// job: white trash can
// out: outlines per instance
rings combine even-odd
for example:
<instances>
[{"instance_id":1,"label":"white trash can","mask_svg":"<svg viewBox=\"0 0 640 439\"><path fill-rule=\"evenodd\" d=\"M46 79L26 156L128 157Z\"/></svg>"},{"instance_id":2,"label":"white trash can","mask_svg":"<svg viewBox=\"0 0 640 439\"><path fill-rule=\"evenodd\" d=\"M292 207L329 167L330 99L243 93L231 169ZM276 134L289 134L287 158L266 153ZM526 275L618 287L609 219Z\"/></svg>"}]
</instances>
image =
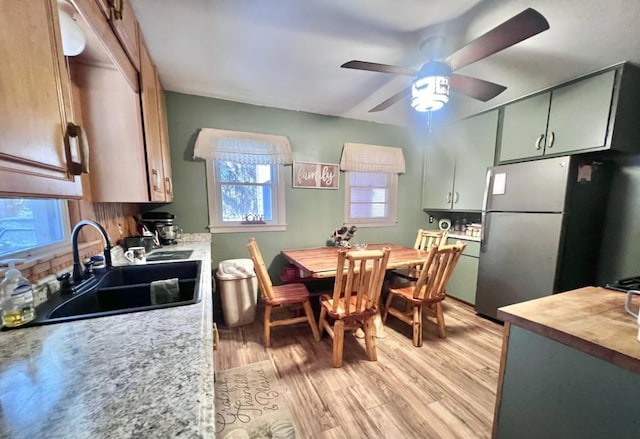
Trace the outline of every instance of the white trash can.
<instances>
[{"instance_id":1,"label":"white trash can","mask_svg":"<svg viewBox=\"0 0 640 439\"><path fill-rule=\"evenodd\" d=\"M256 275L255 275L253 263L251 259L231 259L220 262L216 275L218 282L224 320L227 327L233 327L245 325L254 322L256 313L258 288Z\"/></svg>"}]
</instances>

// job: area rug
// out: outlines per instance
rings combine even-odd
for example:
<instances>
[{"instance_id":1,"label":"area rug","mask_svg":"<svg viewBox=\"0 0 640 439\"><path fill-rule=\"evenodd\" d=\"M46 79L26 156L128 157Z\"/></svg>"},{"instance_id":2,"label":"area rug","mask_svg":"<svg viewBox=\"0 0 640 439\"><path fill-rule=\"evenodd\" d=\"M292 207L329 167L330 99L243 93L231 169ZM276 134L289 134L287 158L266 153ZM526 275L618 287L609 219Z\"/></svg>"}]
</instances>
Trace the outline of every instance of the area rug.
<instances>
[{"instance_id":1,"label":"area rug","mask_svg":"<svg viewBox=\"0 0 640 439\"><path fill-rule=\"evenodd\" d=\"M215 393L216 425L216 437L222 439L260 439L264 438L283 439L293 439L297 437L297 431L284 395L278 382L272 363L266 360L249 365L216 372Z\"/></svg>"}]
</instances>

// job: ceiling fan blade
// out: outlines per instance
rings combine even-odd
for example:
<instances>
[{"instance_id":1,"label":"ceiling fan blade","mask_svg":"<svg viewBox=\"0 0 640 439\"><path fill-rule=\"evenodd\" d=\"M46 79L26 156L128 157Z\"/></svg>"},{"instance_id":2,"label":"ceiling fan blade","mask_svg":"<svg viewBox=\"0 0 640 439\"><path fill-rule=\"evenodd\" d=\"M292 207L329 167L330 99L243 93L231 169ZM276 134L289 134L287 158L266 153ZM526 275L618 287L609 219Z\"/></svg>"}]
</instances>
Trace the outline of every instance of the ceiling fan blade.
<instances>
[{"instance_id":1,"label":"ceiling fan blade","mask_svg":"<svg viewBox=\"0 0 640 439\"><path fill-rule=\"evenodd\" d=\"M398 93L395 94L386 100L369 110L369 112L378 112L386 109L397 102L403 99L407 96L411 94L411 87L407 87Z\"/></svg>"},{"instance_id":2,"label":"ceiling fan blade","mask_svg":"<svg viewBox=\"0 0 640 439\"><path fill-rule=\"evenodd\" d=\"M495 97L504 91L507 87L488 81L463 75L453 74L450 78L450 88L454 91L471 97L479 100L485 102Z\"/></svg>"},{"instance_id":3,"label":"ceiling fan blade","mask_svg":"<svg viewBox=\"0 0 640 439\"><path fill-rule=\"evenodd\" d=\"M529 38L539 33L549 29L549 24L543 15L534 9L528 8L486 33L472 41L451 55L446 60L454 71L496 53L513 45Z\"/></svg>"},{"instance_id":4,"label":"ceiling fan blade","mask_svg":"<svg viewBox=\"0 0 640 439\"><path fill-rule=\"evenodd\" d=\"M356 69L359 70L372 71L399 75L410 76L416 76L417 70L401 67L383 64L369 62L356 60L352 60L341 65L342 68Z\"/></svg>"}]
</instances>

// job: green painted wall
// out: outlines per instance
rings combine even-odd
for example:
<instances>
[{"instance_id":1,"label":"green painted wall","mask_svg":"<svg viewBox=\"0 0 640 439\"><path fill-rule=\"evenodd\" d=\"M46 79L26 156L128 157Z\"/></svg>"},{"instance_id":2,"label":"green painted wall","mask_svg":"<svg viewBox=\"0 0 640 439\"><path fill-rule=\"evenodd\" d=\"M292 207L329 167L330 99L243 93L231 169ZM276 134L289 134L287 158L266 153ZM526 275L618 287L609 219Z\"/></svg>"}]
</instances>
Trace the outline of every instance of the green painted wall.
<instances>
[{"instance_id":1,"label":"green painted wall","mask_svg":"<svg viewBox=\"0 0 640 439\"><path fill-rule=\"evenodd\" d=\"M398 225L392 227L360 228L354 240L364 242L393 242L413 246L416 230L426 224L427 219L421 208L421 192L424 139L405 128L336 117L263 107L216 99L168 92L166 96L174 187L174 202L160 208L176 214L176 221L187 233L206 232L208 223L205 162L192 160L193 146L198 128L204 127L284 135L290 138L294 160L316 162L339 163L343 144L347 142L365 143L403 147L407 171L399 177ZM288 169L286 183L286 213L288 226L286 232L236 233L214 234L212 238L212 266L216 267L220 260L249 257L246 248L249 237L255 236L272 275L277 275L285 262L279 254L281 249L324 245L334 229L342 225L344 214L344 173L341 173L340 190L329 190L292 188L290 167Z\"/></svg>"}]
</instances>

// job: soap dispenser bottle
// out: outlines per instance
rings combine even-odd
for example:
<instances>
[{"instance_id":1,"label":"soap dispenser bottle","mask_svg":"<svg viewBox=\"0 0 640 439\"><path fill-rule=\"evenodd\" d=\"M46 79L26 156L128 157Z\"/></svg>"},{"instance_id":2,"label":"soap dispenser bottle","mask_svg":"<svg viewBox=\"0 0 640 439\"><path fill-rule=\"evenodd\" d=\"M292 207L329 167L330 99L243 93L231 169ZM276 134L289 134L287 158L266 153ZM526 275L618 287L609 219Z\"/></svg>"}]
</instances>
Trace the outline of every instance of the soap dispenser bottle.
<instances>
[{"instance_id":1,"label":"soap dispenser bottle","mask_svg":"<svg viewBox=\"0 0 640 439\"><path fill-rule=\"evenodd\" d=\"M35 311L33 293L31 284L15 266L16 260L7 261L9 268L6 272L3 280L0 284L0 289L2 304L3 320L4 326L11 327L21 326L35 319Z\"/></svg>"}]
</instances>

